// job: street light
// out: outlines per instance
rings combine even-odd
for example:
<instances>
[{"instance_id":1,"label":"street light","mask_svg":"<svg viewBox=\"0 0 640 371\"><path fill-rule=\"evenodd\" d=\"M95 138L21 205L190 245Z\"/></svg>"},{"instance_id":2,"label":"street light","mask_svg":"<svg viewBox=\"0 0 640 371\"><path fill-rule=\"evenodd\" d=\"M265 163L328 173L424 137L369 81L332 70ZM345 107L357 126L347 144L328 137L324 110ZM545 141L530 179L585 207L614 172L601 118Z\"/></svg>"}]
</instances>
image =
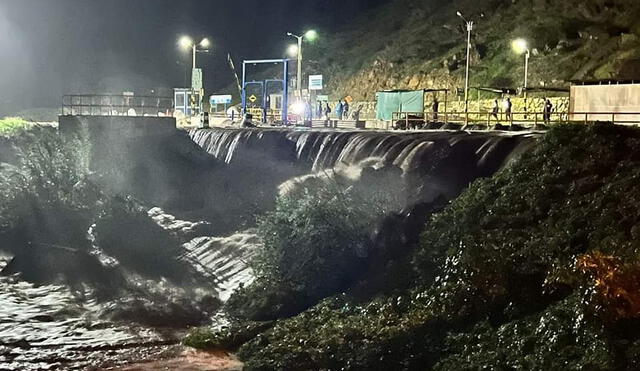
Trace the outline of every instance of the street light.
<instances>
[{"instance_id":1,"label":"street light","mask_svg":"<svg viewBox=\"0 0 640 371\"><path fill-rule=\"evenodd\" d=\"M192 51L192 97L200 96L198 105L201 109L202 99L204 94L204 90L199 86L197 92L194 80L193 75L196 71L197 64L196 63L196 57L197 53L208 53L211 43L208 38L203 38L199 43L195 43L191 37L187 36L182 36L179 40L179 44L182 49L186 50L191 49ZM195 109L195 103L192 103L192 109L196 110Z\"/></svg>"},{"instance_id":2,"label":"street light","mask_svg":"<svg viewBox=\"0 0 640 371\"><path fill-rule=\"evenodd\" d=\"M530 54L530 50L527 41L523 39L517 39L512 42L512 48L514 52L520 55L524 54L525 58L525 66L524 85L523 89L524 99L524 106L525 114L527 111L527 102L528 94L527 90L528 84L528 75Z\"/></svg>"},{"instance_id":3,"label":"street light","mask_svg":"<svg viewBox=\"0 0 640 371\"><path fill-rule=\"evenodd\" d=\"M196 53L208 53L211 43L208 38L203 38L200 42L196 44L189 36L184 36L179 39L179 44L182 49L192 49L192 65L194 70L196 67ZM199 46L202 49L198 49Z\"/></svg>"},{"instance_id":4,"label":"street light","mask_svg":"<svg viewBox=\"0 0 640 371\"><path fill-rule=\"evenodd\" d=\"M302 48L303 44L303 40L306 39L310 42L312 42L318 38L318 33L314 30L309 30L301 36L288 32L287 35L296 38L298 42L296 51L297 57L297 84L298 98L302 98L302 70L303 52ZM292 54L293 48L289 46L289 53Z\"/></svg>"},{"instance_id":5,"label":"street light","mask_svg":"<svg viewBox=\"0 0 640 371\"><path fill-rule=\"evenodd\" d=\"M467 52L466 65L465 88L465 113L467 113L467 118L464 120L468 121L468 101L469 81L470 59L471 37L471 33L473 29L474 21L469 21L464 17L460 11L456 13L466 24L467 32Z\"/></svg>"}]
</instances>

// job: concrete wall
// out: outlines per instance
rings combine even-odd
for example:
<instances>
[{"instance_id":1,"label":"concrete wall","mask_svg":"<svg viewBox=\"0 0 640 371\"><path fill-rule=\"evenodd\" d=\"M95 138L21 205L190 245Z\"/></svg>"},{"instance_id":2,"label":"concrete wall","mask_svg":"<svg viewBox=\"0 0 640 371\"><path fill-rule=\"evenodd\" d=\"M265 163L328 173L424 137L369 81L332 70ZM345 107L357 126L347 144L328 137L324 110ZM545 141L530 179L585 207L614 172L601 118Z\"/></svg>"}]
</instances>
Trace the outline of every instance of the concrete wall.
<instances>
[{"instance_id":1,"label":"concrete wall","mask_svg":"<svg viewBox=\"0 0 640 371\"><path fill-rule=\"evenodd\" d=\"M150 148L156 146L166 138L176 134L176 122L174 118L164 117L136 117L114 116L59 116L59 130L64 135L77 135L88 142L90 154L90 160L91 168L104 173L115 172L133 163L131 156L146 148Z\"/></svg>"},{"instance_id":2,"label":"concrete wall","mask_svg":"<svg viewBox=\"0 0 640 371\"><path fill-rule=\"evenodd\" d=\"M175 118L169 117L140 117L118 116L59 116L59 129L63 134L80 130L86 131L92 136L96 138L110 138L125 137L130 138L144 136L167 135L173 134L176 129L176 122Z\"/></svg>"}]
</instances>

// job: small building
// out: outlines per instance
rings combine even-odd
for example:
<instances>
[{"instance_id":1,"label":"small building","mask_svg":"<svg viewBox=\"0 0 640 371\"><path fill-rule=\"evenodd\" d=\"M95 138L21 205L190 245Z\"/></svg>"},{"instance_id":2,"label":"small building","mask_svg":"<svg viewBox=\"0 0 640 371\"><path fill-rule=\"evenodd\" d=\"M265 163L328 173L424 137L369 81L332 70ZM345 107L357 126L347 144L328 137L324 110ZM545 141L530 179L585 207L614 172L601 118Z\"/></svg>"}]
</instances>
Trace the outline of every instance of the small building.
<instances>
[{"instance_id":1,"label":"small building","mask_svg":"<svg viewBox=\"0 0 640 371\"><path fill-rule=\"evenodd\" d=\"M174 88L174 115L177 114L187 116L193 116L194 113L192 109L192 99L194 96L193 92L191 88Z\"/></svg>"},{"instance_id":2,"label":"small building","mask_svg":"<svg viewBox=\"0 0 640 371\"><path fill-rule=\"evenodd\" d=\"M609 121L621 124L627 123L632 124L640 123L640 84L633 81L615 81L606 80L602 81L596 81L576 82L571 86L570 101L570 121Z\"/></svg>"},{"instance_id":3,"label":"small building","mask_svg":"<svg viewBox=\"0 0 640 371\"><path fill-rule=\"evenodd\" d=\"M399 113L420 115L424 115L425 109L429 104L424 100L429 93L437 94L444 93L444 112L447 108L448 94L448 89L423 89L421 90L396 90L380 91L376 93L376 116L378 120L390 121L394 119L394 114Z\"/></svg>"}]
</instances>

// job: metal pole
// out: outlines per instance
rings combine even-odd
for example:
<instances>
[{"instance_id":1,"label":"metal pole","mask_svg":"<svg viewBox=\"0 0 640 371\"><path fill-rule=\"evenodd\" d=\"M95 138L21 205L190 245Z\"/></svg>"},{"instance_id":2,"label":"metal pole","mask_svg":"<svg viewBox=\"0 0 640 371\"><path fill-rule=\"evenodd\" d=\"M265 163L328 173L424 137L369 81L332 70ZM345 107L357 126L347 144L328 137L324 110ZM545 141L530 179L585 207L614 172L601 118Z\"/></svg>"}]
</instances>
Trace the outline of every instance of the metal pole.
<instances>
[{"instance_id":1,"label":"metal pole","mask_svg":"<svg viewBox=\"0 0 640 371\"><path fill-rule=\"evenodd\" d=\"M192 67L193 65L192 69L195 70L196 68L196 60L197 46L194 44L192 48L193 52L192 51L193 56L192 58L193 62Z\"/></svg>"},{"instance_id":2,"label":"metal pole","mask_svg":"<svg viewBox=\"0 0 640 371\"><path fill-rule=\"evenodd\" d=\"M302 47L303 49L303 37L301 36L297 36L298 42L298 56L297 77L297 82L298 98L301 99L302 97L302 70L303 52Z\"/></svg>"},{"instance_id":3,"label":"metal pole","mask_svg":"<svg viewBox=\"0 0 640 371\"><path fill-rule=\"evenodd\" d=\"M241 93L242 103L242 114L246 114L246 61L243 61L242 74L242 89Z\"/></svg>"},{"instance_id":4,"label":"metal pole","mask_svg":"<svg viewBox=\"0 0 640 371\"><path fill-rule=\"evenodd\" d=\"M527 114L528 110L527 104L528 98L528 94L527 90L528 86L528 74L529 64L530 52L527 48L527 50L525 54L525 67L524 88L524 105L525 119L529 118Z\"/></svg>"},{"instance_id":5,"label":"metal pole","mask_svg":"<svg viewBox=\"0 0 640 371\"><path fill-rule=\"evenodd\" d=\"M283 121L283 125L288 125L288 104L289 92L288 88L289 82L289 64L288 60L283 61L284 68L283 66L284 72L283 70L284 76L283 89L284 89L283 93L282 116Z\"/></svg>"},{"instance_id":6,"label":"metal pole","mask_svg":"<svg viewBox=\"0 0 640 371\"><path fill-rule=\"evenodd\" d=\"M467 25L467 55L466 66L465 89L465 112L468 112L468 99L469 81L470 59L471 37L471 33L473 29L473 22L468 20ZM468 121L468 115L466 120Z\"/></svg>"}]
</instances>

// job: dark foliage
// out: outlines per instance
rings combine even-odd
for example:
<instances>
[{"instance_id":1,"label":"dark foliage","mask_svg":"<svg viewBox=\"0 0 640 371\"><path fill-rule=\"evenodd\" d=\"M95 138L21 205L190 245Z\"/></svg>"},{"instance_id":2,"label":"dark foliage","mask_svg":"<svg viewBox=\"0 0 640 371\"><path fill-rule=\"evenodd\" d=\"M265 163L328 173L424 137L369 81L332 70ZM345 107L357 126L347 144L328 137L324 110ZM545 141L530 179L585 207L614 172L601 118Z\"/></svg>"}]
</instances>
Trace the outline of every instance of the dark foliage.
<instances>
[{"instance_id":1,"label":"dark foliage","mask_svg":"<svg viewBox=\"0 0 640 371\"><path fill-rule=\"evenodd\" d=\"M275 326L242 346L239 352L248 369L483 369L635 369L640 341L640 313L637 309L636 277L638 270L637 227L640 216L639 182L640 130L607 125L567 125L553 128L530 153L491 179L477 181L445 210L432 218L413 257L413 267L420 279L411 283L411 289L393 295L385 294L363 303L347 295L329 299L293 318L278 321Z\"/></svg>"}]
</instances>

